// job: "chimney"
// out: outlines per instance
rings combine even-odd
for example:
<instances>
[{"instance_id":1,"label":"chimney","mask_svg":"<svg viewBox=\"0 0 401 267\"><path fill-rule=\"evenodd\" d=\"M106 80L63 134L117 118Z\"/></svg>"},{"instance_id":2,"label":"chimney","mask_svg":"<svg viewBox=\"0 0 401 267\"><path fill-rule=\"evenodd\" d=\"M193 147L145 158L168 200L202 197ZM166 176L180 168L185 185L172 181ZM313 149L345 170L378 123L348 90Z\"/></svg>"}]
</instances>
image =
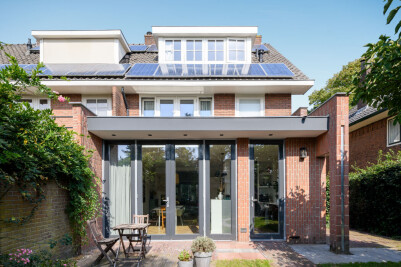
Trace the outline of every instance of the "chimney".
<instances>
[{"instance_id":1,"label":"chimney","mask_svg":"<svg viewBox=\"0 0 401 267\"><path fill-rule=\"evenodd\" d=\"M258 45L262 44L262 35L257 35L255 38L254 45Z\"/></svg>"},{"instance_id":2,"label":"chimney","mask_svg":"<svg viewBox=\"0 0 401 267\"><path fill-rule=\"evenodd\" d=\"M360 79L360 83L363 84L365 80L366 76L366 70L365 63L365 59L361 59L361 71L362 73ZM358 110L366 106L367 104L360 99L357 104L357 110Z\"/></svg>"},{"instance_id":3,"label":"chimney","mask_svg":"<svg viewBox=\"0 0 401 267\"><path fill-rule=\"evenodd\" d=\"M28 38L27 47L28 52L30 49L32 49L32 45L31 40L32 39Z\"/></svg>"},{"instance_id":4,"label":"chimney","mask_svg":"<svg viewBox=\"0 0 401 267\"><path fill-rule=\"evenodd\" d=\"M152 34L153 33L149 31L149 32L146 33L144 37L145 37L145 45L151 45L156 44L154 38Z\"/></svg>"}]
</instances>

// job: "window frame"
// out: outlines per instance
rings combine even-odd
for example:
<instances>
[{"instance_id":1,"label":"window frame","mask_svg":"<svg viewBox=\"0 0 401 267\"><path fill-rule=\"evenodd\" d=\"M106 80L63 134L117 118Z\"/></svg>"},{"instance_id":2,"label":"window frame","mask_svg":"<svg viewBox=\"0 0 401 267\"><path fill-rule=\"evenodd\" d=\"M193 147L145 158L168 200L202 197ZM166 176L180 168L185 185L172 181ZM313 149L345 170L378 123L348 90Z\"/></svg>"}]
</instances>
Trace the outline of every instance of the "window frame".
<instances>
[{"instance_id":1,"label":"window frame","mask_svg":"<svg viewBox=\"0 0 401 267\"><path fill-rule=\"evenodd\" d=\"M206 38L205 40L206 52L205 50L206 58L208 60L204 60L207 62L220 63L224 63L228 62L228 58L227 49L228 49L227 42L227 38ZM209 41L214 41L216 44L216 41L223 41L223 60L221 61L218 60L210 61L208 57L209 52L209 48L208 45ZM221 51L219 50L215 49L214 52ZM215 47L216 49L216 46Z\"/></svg>"},{"instance_id":2,"label":"window frame","mask_svg":"<svg viewBox=\"0 0 401 267\"><path fill-rule=\"evenodd\" d=\"M140 103L140 116L145 117L156 117L156 107L157 103L155 98L153 97L142 97ZM144 102L146 101L150 101L148 100L153 100L154 106L154 110L153 108L154 114L153 116L144 116Z\"/></svg>"},{"instance_id":3,"label":"window frame","mask_svg":"<svg viewBox=\"0 0 401 267\"><path fill-rule=\"evenodd\" d=\"M195 64L203 64L201 63L205 62L204 43L204 39L200 38L192 38L190 39L184 39L185 49L183 52L184 56L184 58L183 62L187 62ZM194 59L195 59L195 55L198 50L195 49L195 45L196 41L201 41L201 57L202 57L200 61L194 60L188 60L187 55L188 51L192 51L194 55ZM192 50L187 50L187 42L189 41L193 41L194 43L194 49Z\"/></svg>"},{"instance_id":4,"label":"window frame","mask_svg":"<svg viewBox=\"0 0 401 267\"><path fill-rule=\"evenodd\" d=\"M245 63L247 60L247 40L244 38L227 38L227 44L226 48L227 58L227 62L234 63ZM244 60L238 60L238 54L237 56L238 51L242 51L237 49L237 42L239 41L244 41ZM236 49L234 50L230 50L230 42L231 40L235 40L236 44ZM230 53L230 51L236 51L236 56L235 60L231 60L229 55Z\"/></svg>"},{"instance_id":5,"label":"window frame","mask_svg":"<svg viewBox=\"0 0 401 267\"><path fill-rule=\"evenodd\" d=\"M97 110L95 111L88 108L87 104L87 100L97 99L96 100L96 101L99 99L106 99L107 101L107 115L105 116L113 116L112 113L112 100L110 96L106 95L83 95L82 98L82 104L91 111L97 115L95 116L100 116L97 114Z\"/></svg>"},{"instance_id":6,"label":"window frame","mask_svg":"<svg viewBox=\"0 0 401 267\"><path fill-rule=\"evenodd\" d=\"M171 38L167 38L163 40L164 48L164 55L163 55L165 62L172 63L174 63L183 62L185 58L184 57L186 54L186 43L184 39ZM168 60L167 57L166 41L172 41L173 43L173 51L172 49L173 55L173 60ZM174 54L176 51L180 51L180 54L181 60L178 61L174 60ZM181 48L180 50L175 50L174 45L175 41L176 42L180 40ZM185 50L183 49L184 47L185 49Z\"/></svg>"},{"instance_id":7,"label":"window frame","mask_svg":"<svg viewBox=\"0 0 401 267\"><path fill-rule=\"evenodd\" d=\"M51 103L51 99L44 96L38 96L22 95L21 99L19 100L31 100L30 105L30 106L36 110L41 110L50 109L52 108ZM47 100L48 102L48 107L44 109L41 109L40 106L40 100ZM19 102L23 102L25 101L21 101Z\"/></svg>"},{"instance_id":8,"label":"window frame","mask_svg":"<svg viewBox=\"0 0 401 267\"><path fill-rule=\"evenodd\" d=\"M400 145L401 143L401 137L400 140L400 141L392 143L390 143L389 135L390 133L390 122L392 125L392 122L390 121L394 120L395 117L392 117L387 119L387 126L386 124L387 132L387 137L386 139L387 147L391 147L393 146ZM401 136L401 124L398 123L400 130L400 136Z\"/></svg>"},{"instance_id":9,"label":"window frame","mask_svg":"<svg viewBox=\"0 0 401 267\"><path fill-rule=\"evenodd\" d=\"M238 117L261 117L265 116L265 97L261 95L251 95L253 96L247 95L236 95L235 100L235 116ZM241 99L254 100L258 99L260 102L260 108L259 115L257 116L241 116L239 109L239 103Z\"/></svg>"}]
</instances>

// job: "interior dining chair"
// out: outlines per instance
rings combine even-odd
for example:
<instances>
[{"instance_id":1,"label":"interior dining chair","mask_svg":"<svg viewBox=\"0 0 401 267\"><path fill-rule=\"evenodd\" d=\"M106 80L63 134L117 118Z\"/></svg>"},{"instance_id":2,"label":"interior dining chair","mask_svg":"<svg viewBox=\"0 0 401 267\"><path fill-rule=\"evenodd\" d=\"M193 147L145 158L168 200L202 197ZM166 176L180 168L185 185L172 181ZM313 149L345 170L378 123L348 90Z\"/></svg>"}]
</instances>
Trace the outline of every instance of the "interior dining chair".
<instances>
[{"instance_id":1,"label":"interior dining chair","mask_svg":"<svg viewBox=\"0 0 401 267\"><path fill-rule=\"evenodd\" d=\"M165 228L164 221L166 218L166 207L161 207L161 215L162 221L161 219L162 223L162 229L163 229Z\"/></svg>"}]
</instances>

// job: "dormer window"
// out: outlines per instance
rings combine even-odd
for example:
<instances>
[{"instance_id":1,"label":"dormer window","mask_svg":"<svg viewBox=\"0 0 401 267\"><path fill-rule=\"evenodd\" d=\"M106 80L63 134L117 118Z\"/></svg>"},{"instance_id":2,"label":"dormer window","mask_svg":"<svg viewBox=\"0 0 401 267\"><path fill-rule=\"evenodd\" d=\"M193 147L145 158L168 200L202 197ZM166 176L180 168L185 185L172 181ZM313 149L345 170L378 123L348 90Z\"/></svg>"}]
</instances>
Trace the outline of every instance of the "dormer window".
<instances>
[{"instance_id":1,"label":"dormer window","mask_svg":"<svg viewBox=\"0 0 401 267\"><path fill-rule=\"evenodd\" d=\"M222 40L208 40L208 60L211 61L224 61L224 41Z\"/></svg>"},{"instance_id":2,"label":"dormer window","mask_svg":"<svg viewBox=\"0 0 401 267\"><path fill-rule=\"evenodd\" d=\"M181 40L166 40L165 45L165 51L166 61L181 61Z\"/></svg>"},{"instance_id":3,"label":"dormer window","mask_svg":"<svg viewBox=\"0 0 401 267\"><path fill-rule=\"evenodd\" d=\"M186 43L186 52L187 50L186 56L186 60L189 61L202 61L202 40L187 40Z\"/></svg>"},{"instance_id":4,"label":"dormer window","mask_svg":"<svg viewBox=\"0 0 401 267\"><path fill-rule=\"evenodd\" d=\"M228 47L229 53L229 61L245 61L245 40L241 39L229 39L229 43Z\"/></svg>"}]
</instances>

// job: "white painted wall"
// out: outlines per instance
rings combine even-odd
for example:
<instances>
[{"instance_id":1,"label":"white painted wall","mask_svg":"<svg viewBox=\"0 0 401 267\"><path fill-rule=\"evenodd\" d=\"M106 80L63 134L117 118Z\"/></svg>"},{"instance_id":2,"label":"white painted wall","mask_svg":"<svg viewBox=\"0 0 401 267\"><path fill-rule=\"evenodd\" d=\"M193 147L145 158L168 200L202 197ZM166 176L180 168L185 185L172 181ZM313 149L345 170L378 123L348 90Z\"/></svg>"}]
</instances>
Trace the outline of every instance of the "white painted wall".
<instances>
[{"instance_id":1,"label":"white painted wall","mask_svg":"<svg viewBox=\"0 0 401 267\"><path fill-rule=\"evenodd\" d=\"M125 52L118 39L43 39L41 43L41 58L45 64L48 63L106 63L118 64L120 60L125 54Z\"/></svg>"}]
</instances>

